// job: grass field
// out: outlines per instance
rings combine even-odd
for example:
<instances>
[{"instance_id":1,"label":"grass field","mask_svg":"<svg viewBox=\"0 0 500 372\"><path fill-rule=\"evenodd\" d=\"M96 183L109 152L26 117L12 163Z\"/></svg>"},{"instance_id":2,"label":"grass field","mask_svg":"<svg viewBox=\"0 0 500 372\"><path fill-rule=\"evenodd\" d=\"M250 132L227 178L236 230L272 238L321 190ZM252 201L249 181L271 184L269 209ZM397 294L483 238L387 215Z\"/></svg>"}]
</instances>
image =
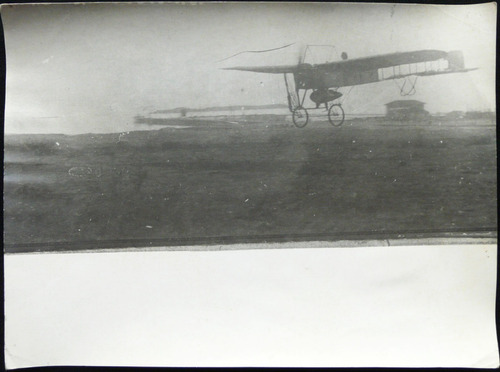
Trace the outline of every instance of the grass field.
<instances>
[{"instance_id":1,"label":"grass field","mask_svg":"<svg viewBox=\"0 0 500 372\"><path fill-rule=\"evenodd\" d=\"M71 243L74 249L103 246L166 245L187 242L216 243L258 241L353 237L374 234L379 237L391 234L410 234L414 232L455 232L496 231L497 222L495 125L477 120L415 123L386 122L382 119L349 120L340 128L333 128L326 122L316 120L303 129L294 128L282 117L245 117L245 122L234 122L186 119L172 122L186 127L112 134L56 135L13 135L5 137L4 176L4 239L7 252L53 249L58 243Z\"/></svg>"}]
</instances>

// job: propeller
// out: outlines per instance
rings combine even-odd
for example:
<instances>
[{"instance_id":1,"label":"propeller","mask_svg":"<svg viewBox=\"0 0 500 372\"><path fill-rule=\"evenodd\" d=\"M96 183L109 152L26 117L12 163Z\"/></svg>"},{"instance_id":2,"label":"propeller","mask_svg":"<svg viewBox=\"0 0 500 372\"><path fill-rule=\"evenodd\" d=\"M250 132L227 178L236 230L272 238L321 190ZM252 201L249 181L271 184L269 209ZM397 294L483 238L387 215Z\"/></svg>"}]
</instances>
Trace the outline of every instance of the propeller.
<instances>
[{"instance_id":1,"label":"propeller","mask_svg":"<svg viewBox=\"0 0 500 372\"><path fill-rule=\"evenodd\" d=\"M307 46L304 44L300 44L299 48L297 54L298 52L298 65L299 65L303 64L306 56L307 50Z\"/></svg>"}]
</instances>

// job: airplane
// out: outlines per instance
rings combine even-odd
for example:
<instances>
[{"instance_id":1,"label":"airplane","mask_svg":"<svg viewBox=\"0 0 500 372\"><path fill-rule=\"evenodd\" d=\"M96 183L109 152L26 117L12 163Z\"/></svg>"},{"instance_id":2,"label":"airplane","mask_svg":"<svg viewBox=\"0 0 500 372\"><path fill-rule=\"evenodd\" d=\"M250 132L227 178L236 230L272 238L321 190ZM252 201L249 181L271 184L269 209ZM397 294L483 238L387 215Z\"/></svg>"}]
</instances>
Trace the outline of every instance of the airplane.
<instances>
[{"instance_id":1,"label":"airplane","mask_svg":"<svg viewBox=\"0 0 500 372\"><path fill-rule=\"evenodd\" d=\"M392 53L359 58L349 59L347 53L343 52L339 61L316 64L304 63L305 56L310 45L308 45L296 64L292 65L270 66L239 66L222 68L226 70L233 70L284 75L287 94L288 106L295 126L302 128L306 126L309 120L308 110L317 109L324 104L327 111L329 121L334 127L342 126L346 115L338 99L344 95L338 91L339 88L399 79L404 79L403 83L398 85L402 96L412 95L416 92L415 87L417 78L421 77L452 73L464 73L478 68L465 68L463 55L462 51L422 50ZM316 107L303 107L308 90L312 91L309 97ZM300 91L304 91L301 98Z\"/></svg>"}]
</instances>

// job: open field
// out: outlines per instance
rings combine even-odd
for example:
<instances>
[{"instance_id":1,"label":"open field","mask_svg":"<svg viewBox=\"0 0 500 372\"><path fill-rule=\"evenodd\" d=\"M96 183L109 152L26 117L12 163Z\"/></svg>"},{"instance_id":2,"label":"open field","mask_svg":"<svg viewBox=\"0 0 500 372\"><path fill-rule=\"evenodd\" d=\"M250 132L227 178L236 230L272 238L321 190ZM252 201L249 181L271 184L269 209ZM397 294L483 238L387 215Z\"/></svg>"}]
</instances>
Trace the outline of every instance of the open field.
<instances>
[{"instance_id":1,"label":"open field","mask_svg":"<svg viewBox=\"0 0 500 372\"><path fill-rule=\"evenodd\" d=\"M5 137L4 176L4 240L7 252L51 250L70 246L79 249L94 247L117 247L266 241L333 240L375 236L381 239L401 235L486 232L496 234L497 218L495 124L490 122L470 121L408 123L388 122L381 119L359 119L348 121L340 128L333 128L326 122L316 119L303 129L295 128L281 116L245 117L246 122L182 119L172 120L173 127L156 130L112 134L56 135L13 135Z\"/></svg>"}]
</instances>

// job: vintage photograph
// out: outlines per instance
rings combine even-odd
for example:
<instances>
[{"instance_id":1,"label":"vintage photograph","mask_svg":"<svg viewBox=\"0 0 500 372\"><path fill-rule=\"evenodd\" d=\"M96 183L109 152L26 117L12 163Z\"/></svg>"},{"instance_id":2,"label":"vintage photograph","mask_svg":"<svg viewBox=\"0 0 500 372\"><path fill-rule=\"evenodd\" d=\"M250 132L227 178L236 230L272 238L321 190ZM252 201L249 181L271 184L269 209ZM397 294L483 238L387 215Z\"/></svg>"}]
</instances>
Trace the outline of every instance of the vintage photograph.
<instances>
[{"instance_id":1,"label":"vintage photograph","mask_svg":"<svg viewBox=\"0 0 500 372\"><path fill-rule=\"evenodd\" d=\"M55 4L2 6L7 62L4 161L4 241L7 253L72 249L232 243L459 236L496 237L495 30L489 8L363 4L204 4Z\"/></svg>"},{"instance_id":2,"label":"vintage photograph","mask_svg":"<svg viewBox=\"0 0 500 372\"><path fill-rule=\"evenodd\" d=\"M495 318L497 263L497 158L495 86L497 4L447 5L304 2L130 3L54 3L1 5L6 60L4 163L5 361L7 369L43 366L256 367L458 367L499 368Z\"/></svg>"}]
</instances>

